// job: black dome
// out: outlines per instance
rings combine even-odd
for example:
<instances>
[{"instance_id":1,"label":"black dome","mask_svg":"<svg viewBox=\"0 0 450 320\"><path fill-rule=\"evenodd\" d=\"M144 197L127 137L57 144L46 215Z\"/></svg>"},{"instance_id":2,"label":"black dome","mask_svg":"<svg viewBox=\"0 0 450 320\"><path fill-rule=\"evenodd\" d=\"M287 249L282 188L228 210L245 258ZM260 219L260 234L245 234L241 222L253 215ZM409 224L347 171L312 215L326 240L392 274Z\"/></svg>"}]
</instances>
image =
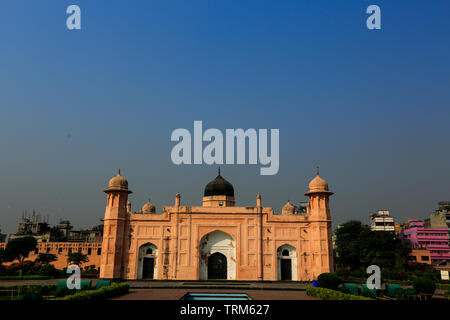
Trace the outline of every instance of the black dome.
<instances>
[{"instance_id":1,"label":"black dome","mask_svg":"<svg viewBox=\"0 0 450 320\"><path fill-rule=\"evenodd\" d=\"M213 196L220 195L225 196L234 197L234 189L232 185L220 175L220 170L219 173L217 177L206 185L204 192L204 196Z\"/></svg>"}]
</instances>

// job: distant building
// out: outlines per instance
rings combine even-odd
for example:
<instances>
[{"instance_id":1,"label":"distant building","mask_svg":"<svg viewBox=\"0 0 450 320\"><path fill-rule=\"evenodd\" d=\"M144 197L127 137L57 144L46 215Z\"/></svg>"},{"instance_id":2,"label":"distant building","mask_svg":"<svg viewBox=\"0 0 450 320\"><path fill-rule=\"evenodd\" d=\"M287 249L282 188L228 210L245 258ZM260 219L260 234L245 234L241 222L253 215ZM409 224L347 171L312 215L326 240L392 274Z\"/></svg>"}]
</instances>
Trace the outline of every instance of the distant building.
<instances>
[{"instance_id":1,"label":"distant building","mask_svg":"<svg viewBox=\"0 0 450 320\"><path fill-rule=\"evenodd\" d=\"M404 230L409 228L409 223L395 223L395 234L398 236L400 232Z\"/></svg>"},{"instance_id":2,"label":"distant building","mask_svg":"<svg viewBox=\"0 0 450 320\"><path fill-rule=\"evenodd\" d=\"M432 263L430 251L427 249L412 249L410 254L408 257L408 263L411 264L415 264L419 263L423 264L427 264L431 265Z\"/></svg>"},{"instance_id":3,"label":"distant building","mask_svg":"<svg viewBox=\"0 0 450 320\"><path fill-rule=\"evenodd\" d=\"M435 212L430 214L430 218L426 219L425 218L424 225L426 228L445 228L447 229L447 233L450 234L450 202L446 201L448 202L439 202L438 204L438 208Z\"/></svg>"},{"instance_id":4,"label":"distant building","mask_svg":"<svg viewBox=\"0 0 450 320\"><path fill-rule=\"evenodd\" d=\"M378 210L377 213L373 213L370 217L371 217L370 222L371 220L371 230L374 231L386 231L393 232L395 231L394 218L390 215L389 210Z\"/></svg>"},{"instance_id":5,"label":"distant building","mask_svg":"<svg viewBox=\"0 0 450 320\"><path fill-rule=\"evenodd\" d=\"M430 253L431 262L436 265L450 261L450 249L447 228L424 228L424 223L417 219L408 219L409 227L407 229L400 231L399 236L406 245L413 249L427 249Z\"/></svg>"},{"instance_id":6,"label":"distant building","mask_svg":"<svg viewBox=\"0 0 450 320\"><path fill-rule=\"evenodd\" d=\"M101 262L101 252L102 242L94 242L90 243L84 242L76 243L78 242L38 242L35 250L30 253L26 260L29 261L34 261L40 253L47 253L56 255L57 260L50 263L58 269L62 269L68 266L68 262L67 259L70 253L80 252L88 257L88 262L81 264L82 269L90 268L99 270ZM0 242L0 249L6 249L7 243ZM11 262L5 263L6 265L17 262L17 260Z\"/></svg>"},{"instance_id":7,"label":"distant building","mask_svg":"<svg viewBox=\"0 0 450 320\"><path fill-rule=\"evenodd\" d=\"M102 242L103 232L103 225L98 225L86 230L73 230L73 227L68 220L61 220L60 223L55 226L51 227L48 222L48 217L42 220L40 215L33 212L34 213L30 216L25 212L19 224L17 232L15 234L11 234L9 238L11 240L17 238L28 236L32 236L39 242Z\"/></svg>"},{"instance_id":8,"label":"distant building","mask_svg":"<svg viewBox=\"0 0 450 320\"><path fill-rule=\"evenodd\" d=\"M25 211L19 224L18 229L16 233L9 236L9 240L27 236L32 236L39 242L49 242L50 240L51 232L50 234L51 229L48 223L48 217L44 217L42 220L40 214L33 211L32 215L28 215Z\"/></svg>"}]
</instances>

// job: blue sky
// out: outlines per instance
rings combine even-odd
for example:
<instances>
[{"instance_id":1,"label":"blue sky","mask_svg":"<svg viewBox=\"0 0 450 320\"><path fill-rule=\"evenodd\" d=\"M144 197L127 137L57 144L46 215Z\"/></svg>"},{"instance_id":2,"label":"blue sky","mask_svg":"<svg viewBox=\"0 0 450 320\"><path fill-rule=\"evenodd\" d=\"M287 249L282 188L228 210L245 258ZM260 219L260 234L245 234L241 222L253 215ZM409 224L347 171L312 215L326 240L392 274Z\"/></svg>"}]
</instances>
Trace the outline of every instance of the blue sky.
<instances>
[{"instance_id":1,"label":"blue sky","mask_svg":"<svg viewBox=\"0 0 450 320\"><path fill-rule=\"evenodd\" d=\"M0 194L0 224L4 232L14 232L23 210L36 210L49 215L53 224L60 218L70 219L76 227L86 227L97 223L104 213L105 198L102 192L109 178L121 168L134 192L131 199L135 211L150 197L158 209L173 203L175 192L181 192L183 204L200 205L204 186L216 176L216 166L174 166L170 160L170 133L177 128L193 129L193 120L202 120L204 128L280 128L280 172L274 176L259 176L259 166L222 166L222 173L235 187L237 205L253 205L257 191L262 193L263 204L279 210L288 198L295 203L306 200L303 195L317 165L335 193L331 204L334 224L357 218L367 223L369 214L376 209L389 209L397 219L424 218L437 207L437 201L450 200L449 139L448 120L450 116L450 29L448 1L121 1L23 1L17 0L0 3ZM71 4L80 5L82 13L82 31L69 31L66 27L66 7ZM374 31L366 29L366 8L373 3L381 7L382 29Z\"/></svg>"}]
</instances>

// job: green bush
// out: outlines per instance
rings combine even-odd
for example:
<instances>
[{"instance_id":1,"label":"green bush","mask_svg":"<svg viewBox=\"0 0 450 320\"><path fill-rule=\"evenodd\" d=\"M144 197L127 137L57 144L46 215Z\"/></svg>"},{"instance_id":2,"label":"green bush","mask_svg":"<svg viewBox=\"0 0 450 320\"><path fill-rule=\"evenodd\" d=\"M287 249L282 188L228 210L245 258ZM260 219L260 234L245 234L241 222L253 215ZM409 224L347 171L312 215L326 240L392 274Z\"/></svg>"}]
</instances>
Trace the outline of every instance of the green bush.
<instances>
[{"instance_id":1,"label":"green bush","mask_svg":"<svg viewBox=\"0 0 450 320\"><path fill-rule=\"evenodd\" d=\"M337 290L341 281L341 280L337 274L331 273L323 273L318 276L318 286L322 288L326 288L334 290Z\"/></svg>"},{"instance_id":2,"label":"green bush","mask_svg":"<svg viewBox=\"0 0 450 320\"><path fill-rule=\"evenodd\" d=\"M57 300L104 300L122 295L129 291L129 284L123 283L114 283L109 286L103 287L97 290L88 290L82 291L72 295L66 296L61 298L57 298Z\"/></svg>"},{"instance_id":3,"label":"green bush","mask_svg":"<svg viewBox=\"0 0 450 320\"><path fill-rule=\"evenodd\" d=\"M375 300L368 297L352 295L351 294L347 294L337 291L325 288L315 287L311 286L307 286L306 291L307 295L319 298L325 300Z\"/></svg>"},{"instance_id":4,"label":"green bush","mask_svg":"<svg viewBox=\"0 0 450 320\"><path fill-rule=\"evenodd\" d=\"M418 277L413 280L413 285L416 291L421 294L432 294L436 291L436 286L435 282L431 279L427 277Z\"/></svg>"},{"instance_id":5,"label":"green bush","mask_svg":"<svg viewBox=\"0 0 450 320\"><path fill-rule=\"evenodd\" d=\"M66 287L62 287L64 288L58 288L60 289L56 290L55 297L64 297L70 295L76 294L77 293L76 289L69 289Z\"/></svg>"},{"instance_id":6,"label":"green bush","mask_svg":"<svg viewBox=\"0 0 450 320\"><path fill-rule=\"evenodd\" d=\"M45 295L49 295L54 292L54 291L56 287L55 285L26 285L22 286L15 286L15 288L13 288L18 290L19 298L22 300L43 300ZM8 287L8 288L12 289L12 286Z\"/></svg>"}]
</instances>

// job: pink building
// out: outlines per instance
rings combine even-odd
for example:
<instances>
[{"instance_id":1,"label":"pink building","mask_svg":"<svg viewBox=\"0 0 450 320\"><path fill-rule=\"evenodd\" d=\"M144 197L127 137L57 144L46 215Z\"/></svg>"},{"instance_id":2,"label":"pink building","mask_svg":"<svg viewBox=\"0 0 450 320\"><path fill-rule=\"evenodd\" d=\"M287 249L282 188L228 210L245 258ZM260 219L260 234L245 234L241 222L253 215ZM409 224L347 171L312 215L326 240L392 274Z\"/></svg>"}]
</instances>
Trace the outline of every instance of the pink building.
<instances>
[{"instance_id":1,"label":"pink building","mask_svg":"<svg viewBox=\"0 0 450 320\"><path fill-rule=\"evenodd\" d=\"M449 236L447 228L424 228L423 222L417 219L408 219L409 227L407 229L400 231L399 236L405 244L414 249L427 249L430 253L431 261L433 264L445 261L450 261L450 255Z\"/></svg>"}]
</instances>

